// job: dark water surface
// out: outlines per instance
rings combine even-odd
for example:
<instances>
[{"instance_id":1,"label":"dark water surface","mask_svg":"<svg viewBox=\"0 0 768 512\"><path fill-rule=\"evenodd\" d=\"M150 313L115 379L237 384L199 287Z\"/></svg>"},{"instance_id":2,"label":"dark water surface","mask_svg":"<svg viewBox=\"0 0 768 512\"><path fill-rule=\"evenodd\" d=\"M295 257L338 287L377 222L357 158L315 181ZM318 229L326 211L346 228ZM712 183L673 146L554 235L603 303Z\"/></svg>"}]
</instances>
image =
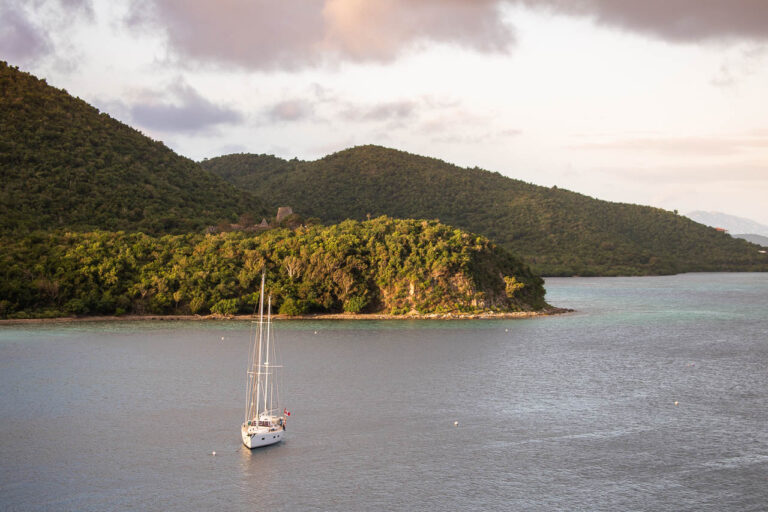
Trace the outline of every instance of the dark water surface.
<instances>
[{"instance_id":1,"label":"dark water surface","mask_svg":"<svg viewBox=\"0 0 768 512\"><path fill-rule=\"evenodd\" d=\"M555 305L576 308L577 314L531 320L280 322L277 326L285 373L284 395L292 413L285 443L251 452L240 443L249 324L241 322L159 322L0 326L0 509L7 510L700 510L768 510L768 274L690 274L670 277L547 279L548 300Z\"/></svg>"}]
</instances>

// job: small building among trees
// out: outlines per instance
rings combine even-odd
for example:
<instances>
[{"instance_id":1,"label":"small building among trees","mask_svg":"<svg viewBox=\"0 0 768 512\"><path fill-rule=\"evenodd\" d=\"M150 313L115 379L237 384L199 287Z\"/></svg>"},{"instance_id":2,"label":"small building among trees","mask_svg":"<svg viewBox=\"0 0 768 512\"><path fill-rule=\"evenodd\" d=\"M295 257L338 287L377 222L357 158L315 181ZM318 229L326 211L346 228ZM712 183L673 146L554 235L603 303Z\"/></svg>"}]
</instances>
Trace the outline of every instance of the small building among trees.
<instances>
[{"instance_id":1,"label":"small building among trees","mask_svg":"<svg viewBox=\"0 0 768 512\"><path fill-rule=\"evenodd\" d=\"M279 224L287 217L293 214L293 209L289 206L285 206L283 207L279 207L278 210L276 219L276 223Z\"/></svg>"}]
</instances>

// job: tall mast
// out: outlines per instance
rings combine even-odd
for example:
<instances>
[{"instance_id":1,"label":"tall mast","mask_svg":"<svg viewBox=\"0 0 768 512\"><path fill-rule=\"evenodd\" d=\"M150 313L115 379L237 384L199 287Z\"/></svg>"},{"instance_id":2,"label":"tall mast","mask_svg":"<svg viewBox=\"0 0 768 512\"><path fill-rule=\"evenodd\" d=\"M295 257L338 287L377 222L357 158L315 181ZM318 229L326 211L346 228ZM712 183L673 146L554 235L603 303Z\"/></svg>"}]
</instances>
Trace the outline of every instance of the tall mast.
<instances>
[{"instance_id":1,"label":"tall mast","mask_svg":"<svg viewBox=\"0 0 768 512\"><path fill-rule=\"evenodd\" d=\"M263 306L265 279L265 272L263 272L262 277L259 306L259 319L258 342L258 361L255 366L257 369L256 392L256 406L254 410L256 414L256 418L258 422L261 389L260 388L261 381L262 357L263 320Z\"/></svg>"},{"instance_id":2,"label":"tall mast","mask_svg":"<svg viewBox=\"0 0 768 512\"><path fill-rule=\"evenodd\" d=\"M245 421L253 420L256 409L253 402L255 395L258 403L258 394L257 394L260 365L260 360L257 364L256 354L257 346L256 336L254 336L253 328L251 327L249 343L249 354L247 370L245 410ZM264 274L262 277L262 292L261 296L263 297L264 279ZM261 336L259 331L258 337ZM259 330L262 328L259 325ZM251 323L252 327L254 322Z\"/></svg>"},{"instance_id":3,"label":"tall mast","mask_svg":"<svg viewBox=\"0 0 768 512\"><path fill-rule=\"evenodd\" d=\"M253 380L253 354L254 350L252 341L249 334L249 353L248 364L246 374L246 389L245 412L245 422L249 421L250 411L251 407ZM252 326L251 328L251 335L252 333Z\"/></svg>"},{"instance_id":4,"label":"tall mast","mask_svg":"<svg viewBox=\"0 0 768 512\"><path fill-rule=\"evenodd\" d=\"M268 298L267 319L267 325L265 355L265 361L264 366L265 370L264 399L265 411L270 411L272 406L271 401L271 392L268 384L270 371L269 365L270 345L271 314L271 294ZM268 405L268 394L270 400Z\"/></svg>"}]
</instances>

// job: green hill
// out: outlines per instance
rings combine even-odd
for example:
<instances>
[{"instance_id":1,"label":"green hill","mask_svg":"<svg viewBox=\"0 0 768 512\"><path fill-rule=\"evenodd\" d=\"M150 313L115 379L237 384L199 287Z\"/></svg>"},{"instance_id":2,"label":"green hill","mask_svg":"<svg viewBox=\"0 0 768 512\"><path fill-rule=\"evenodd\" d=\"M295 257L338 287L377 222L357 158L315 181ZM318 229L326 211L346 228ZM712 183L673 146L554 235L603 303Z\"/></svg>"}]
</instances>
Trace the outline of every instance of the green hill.
<instances>
[{"instance_id":1,"label":"green hill","mask_svg":"<svg viewBox=\"0 0 768 512\"><path fill-rule=\"evenodd\" d=\"M361 146L339 152L315 161L284 160L268 155L234 154L203 161L203 167L244 189L257 191L274 203L289 205L298 212L330 222L384 215L402 218L430 218L487 236L520 256L536 270L546 275L626 275L674 273L692 271L768 271L768 256L758 253L758 247L662 209L603 201L562 189L537 186L477 168L461 168L443 161L376 146Z\"/></svg>"},{"instance_id":2,"label":"green hill","mask_svg":"<svg viewBox=\"0 0 768 512\"><path fill-rule=\"evenodd\" d=\"M193 234L154 237L141 233L107 232L38 234L8 240L0 254L0 317L22 318L68 314L88 314L253 313L262 269L266 269L268 286L275 306L281 313L378 311L395 314L498 311L502 312L538 310L545 307L543 281L511 254L486 239L431 221L399 220L383 217L365 222L348 221L329 227L318 226L271 230L257 234L234 232L213 235Z\"/></svg>"},{"instance_id":3,"label":"green hill","mask_svg":"<svg viewBox=\"0 0 768 512\"><path fill-rule=\"evenodd\" d=\"M166 147L62 90L48 86L45 82L0 61L0 233L22 234L29 231L61 228L78 229L138 230L153 233L180 233L200 229L223 220L234 220L243 212L258 216L266 212L263 203L245 191L239 190Z\"/></svg>"}]
</instances>

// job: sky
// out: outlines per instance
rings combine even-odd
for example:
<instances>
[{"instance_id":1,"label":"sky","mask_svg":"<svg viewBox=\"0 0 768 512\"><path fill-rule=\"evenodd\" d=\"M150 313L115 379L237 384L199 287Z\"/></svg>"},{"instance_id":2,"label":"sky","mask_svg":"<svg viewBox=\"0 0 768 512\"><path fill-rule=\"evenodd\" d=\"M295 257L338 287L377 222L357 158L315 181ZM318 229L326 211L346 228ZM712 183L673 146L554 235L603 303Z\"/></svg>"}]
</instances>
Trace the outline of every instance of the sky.
<instances>
[{"instance_id":1,"label":"sky","mask_svg":"<svg viewBox=\"0 0 768 512\"><path fill-rule=\"evenodd\" d=\"M116 2L97 0L0 0L0 59L39 76L195 160L243 151L310 160L356 145L376 144L438 158L465 167L480 167L535 184L565 188L605 200L651 205L684 213L695 210L718 211L768 223L768 0L247 0L139 0Z\"/></svg>"}]
</instances>

